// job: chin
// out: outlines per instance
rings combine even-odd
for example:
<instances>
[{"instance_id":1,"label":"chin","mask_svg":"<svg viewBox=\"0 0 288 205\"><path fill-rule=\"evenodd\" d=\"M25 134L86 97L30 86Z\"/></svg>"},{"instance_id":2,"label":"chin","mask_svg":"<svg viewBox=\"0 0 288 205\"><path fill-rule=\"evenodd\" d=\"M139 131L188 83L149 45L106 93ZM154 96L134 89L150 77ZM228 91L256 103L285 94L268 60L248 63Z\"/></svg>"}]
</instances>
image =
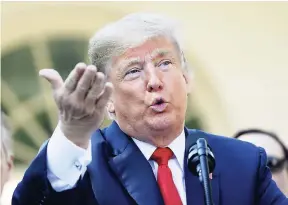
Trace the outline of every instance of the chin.
<instances>
[{"instance_id":1,"label":"chin","mask_svg":"<svg viewBox=\"0 0 288 205\"><path fill-rule=\"evenodd\" d=\"M152 130L159 131L171 128L172 128L174 124L175 126L175 119L172 118L167 116L168 117L164 116L153 116L153 117L147 120L147 124Z\"/></svg>"}]
</instances>

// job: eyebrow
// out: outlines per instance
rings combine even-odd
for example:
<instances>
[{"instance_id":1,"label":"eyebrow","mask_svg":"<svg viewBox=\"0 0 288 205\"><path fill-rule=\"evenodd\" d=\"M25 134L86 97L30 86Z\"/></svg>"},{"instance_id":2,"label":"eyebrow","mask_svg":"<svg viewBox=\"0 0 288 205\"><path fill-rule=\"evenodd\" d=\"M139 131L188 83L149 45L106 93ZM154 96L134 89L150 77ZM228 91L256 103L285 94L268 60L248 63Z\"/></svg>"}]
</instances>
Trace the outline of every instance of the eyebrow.
<instances>
[{"instance_id":1,"label":"eyebrow","mask_svg":"<svg viewBox=\"0 0 288 205\"><path fill-rule=\"evenodd\" d=\"M120 67L122 68L126 68L133 65L140 64L141 62L141 61L140 57L135 57L137 58L130 58L121 62ZM165 49L156 49L153 51L152 52L150 56L152 60L153 59L154 61L154 59L163 57L168 55L169 54L170 54L169 50Z\"/></svg>"},{"instance_id":2,"label":"eyebrow","mask_svg":"<svg viewBox=\"0 0 288 205\"><path fill-rule=\"evenodd\" d=\"M168 55L169 54L170 54L169 50L165 49L155 49L151 54L151 59L160 58Z\"/></svg>"},{"instance_id":3,"label":"eyebrow","mask_svg":"<svg viewBox=\"0 0 288 205\"><path fill-rule=\"evenodd\" d=\"M137 58L130 58L121 62L120 67L123 68L129 67L129 66L141 63L141 61L140 57L135 57Z\"/></svg>"}]
</instances>

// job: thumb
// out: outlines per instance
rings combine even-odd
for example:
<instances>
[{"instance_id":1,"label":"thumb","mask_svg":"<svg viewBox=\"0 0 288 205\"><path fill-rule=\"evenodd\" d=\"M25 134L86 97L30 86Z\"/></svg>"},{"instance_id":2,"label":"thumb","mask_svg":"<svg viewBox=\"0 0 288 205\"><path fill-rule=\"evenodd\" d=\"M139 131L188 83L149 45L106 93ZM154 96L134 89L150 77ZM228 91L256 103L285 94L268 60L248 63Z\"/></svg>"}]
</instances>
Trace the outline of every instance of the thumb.
<instances>
[{"instance_id":1,"label":"thumb","mask_svg":"<svg viewBox=\"0 0 288 205\"><path fill-rule=\"evenodd\" d=\"M56 90L60 88L63 84L63 80L62 78L56 70L52 69L43 69L39 71L39 76L43 77L44 78L49 81L51 85L53 90Z\"/></svg>"}]
</instances>

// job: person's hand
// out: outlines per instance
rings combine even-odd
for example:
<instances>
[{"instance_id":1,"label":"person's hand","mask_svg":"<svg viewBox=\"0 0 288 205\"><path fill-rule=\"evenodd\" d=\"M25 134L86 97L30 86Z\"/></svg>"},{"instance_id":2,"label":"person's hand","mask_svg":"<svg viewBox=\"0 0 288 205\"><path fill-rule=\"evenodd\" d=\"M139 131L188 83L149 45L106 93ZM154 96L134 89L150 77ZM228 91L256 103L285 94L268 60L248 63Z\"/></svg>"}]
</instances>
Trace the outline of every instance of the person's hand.
<instances>
[{"instance_id":1,"label":"person's hand","mask_svg":"<svg viewBox=\"0 0 288 205\"><path fill-rule=\"evenodd\" d=\"M100 127L104 119L106 106L113 90L113 87L111 83L105 81L105 77L102 72L98 72L95 66L91 65L87 66L83 63L78 63L64 82L58 72L53 69L42 69L38 74L48 80L52 86L54 99L59 110L60 126L62 131L67 138L80 147L87 148L91 136L94 131Z\"/></svg>"}]
</instances>

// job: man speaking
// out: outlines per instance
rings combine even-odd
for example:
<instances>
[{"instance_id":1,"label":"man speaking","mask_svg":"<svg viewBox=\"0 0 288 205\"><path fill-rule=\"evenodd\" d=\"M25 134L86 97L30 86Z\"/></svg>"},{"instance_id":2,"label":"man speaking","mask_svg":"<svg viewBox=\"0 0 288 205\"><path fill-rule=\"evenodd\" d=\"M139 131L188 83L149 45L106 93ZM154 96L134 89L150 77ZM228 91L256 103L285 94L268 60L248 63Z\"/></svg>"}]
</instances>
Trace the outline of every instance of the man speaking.
<instances>
[{"instance_id":1,"label":"man speaking","mask_svg":"<svg viewBox=\"0 0 288 205\"><path fill-rule=\"evenodd\" d=\"M266 164L266 155L264 150L248 143L195 130L185 129L184 124L189 84L189 72L176 24L168 18L154 14L137 13L129 15L104 27L91 38L88 51L92 65L78 63L64 82L54 69L42 69L39 74L50 82L54 93L54 98L59 110L59 123L49 141L43 145L14 192L12 204L17 205L122 205L200 205L205 204L203 187L198 177L193 175L189 170L187 164L188 151L193 140L199 137L206 139L216 159L216 165L211 178L213 205L281 205L288 204L288 200L277 187ZM107 113L114 119L113 123L105 129L98 129Z\"/></svg>"}]
</instances>

